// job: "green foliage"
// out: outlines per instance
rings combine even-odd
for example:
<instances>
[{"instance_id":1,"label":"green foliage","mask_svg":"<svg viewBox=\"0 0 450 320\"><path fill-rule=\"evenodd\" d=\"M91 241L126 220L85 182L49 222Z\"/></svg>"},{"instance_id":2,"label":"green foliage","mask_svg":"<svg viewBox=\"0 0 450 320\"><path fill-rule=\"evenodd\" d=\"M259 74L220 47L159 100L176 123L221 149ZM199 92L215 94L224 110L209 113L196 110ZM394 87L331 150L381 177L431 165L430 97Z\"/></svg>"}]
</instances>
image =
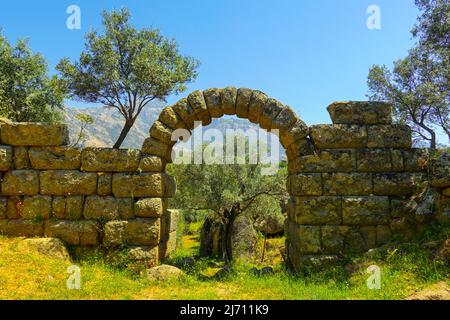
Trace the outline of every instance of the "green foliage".
<instances>
[{"instance_id":1,"label":"green foliage","mask_svg":"<svg viewBox=\"0 0 450 320\"><path fill-rule=\"evenodd\" d=\"M15 46L11 45L6 38L0 34L0 115L17 122L57 122L62 120L62 116L61 112L64 106L65 88L62 82L58 80L55 76L51 77L47 76L47 65L45 59L39 54L33 54L28 45L28 40L19 40Z\"/></svg>"},{"instance_id":2,"label":"green foliage","mask_svg":"<svg viewBox=\"0 0 450 320\"><path fill-rule=\"evenodd\" d=\"M128 132L143 109L152 101L156 99L164 100L169 94L177 94L186 90L185 83L193 81L197 76L198 62L192 58L179 55L177 43L173 40L164 38L157 29L146 29L138 30L130 24L130 12L125 9L117 11L103 12L103 20L104 32L90 31L86 36L86 47L78 61L73 63L66 58L61 61L57 67L70 92L71 97L78 100L94 103L100 103L109 108L117 110L125 119L125 125L115 147L120 147Z\"/></svg>"},{"instance_id":3,"label":"green foliage","mask_svg":"<svg viewBox=\"0 0 450 320\"><path fill-rule=\"evenodd\" d=\"M398 121L410 125L413 130L417 142L427 142L432 149L437 148L437 132L442 131L450 138L450 50L448 39L450 8L449 2L438 0L417 0L416 3L422 11L418 19L419 23L412 31L418 42L410 51L406 58L396 61L392 72L385 66L373 66L369 72L368 83L372 100L384 100L393 104L395 115Z\"/></svg>"},{"instance_id":4,"label":"green foliage","mask_svg":"<svg viewBox=\"0 0 450 320\"><path fill-rule=\"evenodd\" d=\"M94 124L94 120L93 117L88 114L86 114L79 112L75 117L75 118L79 124L80 127L77 139L72 145L76 146L84 144L87 139L88 138L84 132L88 126Z\"/></svg>"}]
</instances>

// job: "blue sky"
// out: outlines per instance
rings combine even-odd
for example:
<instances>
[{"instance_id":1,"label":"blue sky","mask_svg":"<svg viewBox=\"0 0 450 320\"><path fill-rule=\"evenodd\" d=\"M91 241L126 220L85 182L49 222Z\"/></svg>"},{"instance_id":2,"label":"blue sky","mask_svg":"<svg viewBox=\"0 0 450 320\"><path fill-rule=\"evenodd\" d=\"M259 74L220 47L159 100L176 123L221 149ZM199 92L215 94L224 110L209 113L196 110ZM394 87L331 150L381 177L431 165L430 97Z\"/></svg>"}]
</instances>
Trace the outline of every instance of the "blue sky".
<instances>
[{"instance_id":1,"label":"blue sky","mask_svg":"<svg viewBox=\"0 0 450 320\"><path fill-rule=\"evenodd\" d=\"M412 0L220 0L140 0L117 0L27 1L15 0L1 3L0 24L4 34L14 42L19 37L29 37L32 49L43 54L48 60L51 72L62 57L77 58L84 46L83 34L91 28L101 28L100 12L104 9L127 7L132 11L134 24L138 27L150 27L159 28L165 36L172 37L178 41L182 53L200 59L201 65L197 81L189 85L189 91L230 85L248 87L261 90L295 109L302 119L309 124L330 123L326 107L332 102L338 100L365 100L367 92L366 80L369 68L374 64L386 64L391 66L393 61L404 56L412 44L410 32L418 13ZM66 29L67 7L73 4L81 7L82 30ZM375 4L381 8L382 30L369 30L366 26L368 6ZM180 98L172 96L168 100L171 104ZM73 106L82 104L74 102L67 102Z\"/></svg>"}]
</instances>

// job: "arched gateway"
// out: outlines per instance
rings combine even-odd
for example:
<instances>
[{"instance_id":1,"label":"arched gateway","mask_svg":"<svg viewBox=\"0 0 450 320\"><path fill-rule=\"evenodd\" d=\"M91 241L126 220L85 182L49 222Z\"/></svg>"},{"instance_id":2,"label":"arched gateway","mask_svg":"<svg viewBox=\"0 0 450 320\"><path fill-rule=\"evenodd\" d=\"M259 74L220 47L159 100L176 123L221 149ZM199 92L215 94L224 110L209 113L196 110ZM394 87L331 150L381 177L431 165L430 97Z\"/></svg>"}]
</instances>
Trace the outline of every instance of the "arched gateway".
<instances>
[{"instance_id":1,"label":"arched gateway","mask_svg":"<svg viewBox=\"0 0 450 320\"><path fill-rule=\"evenodd\" d=\"M211 123L211 119L227 115L236 115L258 124L264 129L279 129L281 143L287 151L289 166L288 188L290 196L287 226L287 252L290 264L296 269L312 258L328 260L344 252L368 250L386 242L402 222L402 201L416 191L417 181L421 179L425 171L427 149L411 149L411 132L408 126L392 125L391 108L387 104L363 102L337 102L328 108L333 124L307 127L290 108L259 91L229 87L194 92L171 107L165 108L151 128L149 138L145 140L142 150L118 150L107 148L77 148L68 146L68 131L66 126L58 125L0 122L0 171L2 175L0 201L0 234L30 237L57 237L74 246L81 247L127 248L134 258L153 265L171 252L176 236L177 212L168 208L168 199L174 196L176 188L174 179L165 173L166 163L171 161L171 150L176 142L171 141L173 131L181 128L192 130L195 121L201 121L205 126Z\"/></svg>"}]
</instances>

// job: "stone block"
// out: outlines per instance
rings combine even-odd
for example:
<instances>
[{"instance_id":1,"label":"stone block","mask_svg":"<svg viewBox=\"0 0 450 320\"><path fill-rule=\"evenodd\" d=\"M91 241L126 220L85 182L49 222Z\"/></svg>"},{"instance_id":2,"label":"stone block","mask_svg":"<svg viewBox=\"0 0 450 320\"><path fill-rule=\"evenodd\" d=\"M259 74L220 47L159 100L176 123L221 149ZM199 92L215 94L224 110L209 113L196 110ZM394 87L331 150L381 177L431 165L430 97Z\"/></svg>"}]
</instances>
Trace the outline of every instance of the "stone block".
<instances>
[{"instance_id":1,"label":"stone block","mask_svg":"<svg viewBox=\"0 0 450 320\"><path fill-rule=\"evenodd\" d=\"M266 102L261 109L261 112L259 121L260 127L266 130L272 129L272 123L285 107L283 104L276 100L271 98L269 98Z\"/></svg>"},{"instance_id":2,"label":"stone block","mask_svg":"<svg viewBox=\"0 0 450 320\"><path fill-rule=\"evenodd\" d=\"M315 125L310 128L310 136L316 148L323 149L335 149L358 148L365 148L367 144L367 132L365 126L353 125Z\"/></svg>"},{"instance_id":3,"label":"stone block","mask_svg":"<svg viewBox=\"0 0 450 320\"><path fill-rule=\"evenodd\" d=\"M137 217L150 218L159 218L163 214L165 207L164 209L163 199L159 198L144 198L137 201L135 207L135 213Z\"/></svg>"},{"instance_id":4,"label":"stone block","mask_svg":"<svg viewBox=\"0 0 450 320\"><path fill-rule=\"evenodd\" d=\"M80 159L81 151L79 148L67 147L52 147L38 148L34 147L29 149L29 157L32 169L45 170L75 170L80 168Z\"/></svg>"},{"instance_id":5,"label":"stone block","mask_svg":"<svg viewBox=\"0 0 450 320\"><path fill-rule=\"evenodd\" d=\"M302 197L296 198L295 216L294 220L297 224L306 225L338 225L342 223L341 208L341 197L328 197L322 196L320 197Z\"/></svg>"},{"instance_id":6,"label":"stone block","mask_svg":"<svg viewBox=\"0 0 450 320\"><path fill-rule=\"evenodd\" d=\"M11 169L13 161L13 150L11 146L0 146L0 171L7 171Z\"/></svg>"},{"instance_id":7,"label":"stone block","mask_svg":"<svg viewBox=\"0 0 450 320\"><path fill-rule=\"evenodd\" d=\"M98 195L103 196L107 196L112 194L112 173L105 173L101 172L103 173L98 173L97 192Z\"/></svg>"},{"instance_id":8,"label":"stone block","mask_svg":"<svg viewBox=\"0 0 450 320\"><path fill-rule=\"evenodd\" d=\"M144 197L164 197L164 174L158 173L151 173L133 174L117 173L113 175L112 187L112 191L115 197L120 197L124 198L129 197L139 198Z\"/></svg>"},{"instance_id":9,"label":"stone block","mask_svg":"<svg viewBox=\"0 0 450 320\"><path fill-rule=\"evenodd\" d=\"M43 236L44 233L43 222L37 222L29 220L0 220L0 234L1 234L13 237L34 237Z\"/></svg>"},{"instance_id":10,"label":"stone block","mask_svg":"<svg viewBox=\"0 0 450 320\"><path fill-rule=\"evenodd\" d=\"M167 154L171 149L172 148L168 145L158 140L151 138L147 138L144 142L142 149L142 151L144 154L157 156L165 159Z\"/></svg>"},{"instance_id":11,"label":"stone block","mask_svg":"<svg viewBox=\"0 0 450 320\"><path fill-rule=\"evenodd\" d=\"M248 119L249 106L253 94L253 90L246 88L241 88L237 90L236 109L236 115L240 118Z\"/></svg>"},{"instance_id":12,"label":"stone block","mask_svg":"<svg viewBox=\"0 0 450 320\"><path fill-rule=\"evenodd\" d=\"M447 151L435 157L431 160L430 167L430 176L431 186L439 188L445 188L450 187L450 152Z\"/></svg>"},{"instance_id":13,"label":"stone block","mask_svg":"<svg viewBox=\"0 0 450 320\"><path fill-rule=\"evenodd\" d=\"M213 88L203 91L203 95L210 115L213 118L220 118L224 115L223 111L221 99L221 89Z\"/></svg>"},{"instance_id":14,"label":"stone block","mask_svg":"<svg viewBox=\"0 0 450 320\"><path fill-rule=\"evenodd\" d=\"M14 147L14 152L13 150L14 156L13 155L14 168L17 170L26 170L31 169L31 165L29 157L29 148L27 147Z\"/></svg>"},{"instance_id":15,"label":"stone block","mask_svg":"<svg viewBox=\"0 0 450 320\"><path fill-rule=\"evenodd\" d=\"M314 153L314 148L312 144L309 139L301 139L288 146L290 147L286 150L286 154L289 161L291 161L304 156L313 155Z\"/></svg>"},{"instance_id":16,"label":"stone block","mask_svg":"<svg viewBox=\"0 0 450 320\"><path fill-rule=\"evenodd\" d=\"M323 226L321 229L322 239L322 243L323 251L330 254L338 254L343 252L346 238L347 234L349 233L350 227L346 226Z\"/></svg>"},{"instance_id":17,"label":"stone block","mask_svg":"<svg viewBox=\"0 0 450 320\"><path fill-rule=\"evenodd\" d=\"M163 172L165 168L165 162L162 158L157 156L145 155L144 157L143 155L140 161L139 168L142 172Z\"/></svg>"},{"instance_id":18,"label":"stone block","mask_svg":"<svg viewBox=\"0 0 450 320\"><path fill-rule=\"evenodd\" d=\"M352 101L347 102L335 102L328 107L328 111L334 124L392 124L392 106L386 103L380 102Z\"/></svg>"},{"instance_id":19,"label":"stone block","mask_svg":"<svg viewBox=\"0 0 450 320\"><path fill-rule=\"evenodd\" d=\"M96 223L91 221L48 221L45 226L45 232L48 237L58 238L62 240L71 245L88 246L94 246L99 244L99 236L98 227Z\"/></svg>"},{"instance_id":20,"label":"stone block","mask_svg":"<svg viewBox=\"0 0 450 320\"><path fill-rule=\"evenodd\" d=\"M355 170L356 164L355 151L351 150L320 150L317 154L300 157L294 160L289 162L289 173L315 173L338 172L351 172Z\"/></svg>"},{"instance_id":21,"label":"stone block","mask_svg":"<svg viewBox=\"0 0 450 320\"><path fill-rule=\"evenodd\" d=\"M305 138L309 135L309 128L302 120L298 120L287 130L280 130L280 141L284 148L287 149L295 142L301 140Z\"/></svg>"},{"instance_id":22,"label":"stone block","mask_svg":"<svg viewBox=\"0 0 450 320\"><path fill-rule=\"evenodd\" d=\"M193 109L189 104L187 98L184 98L179 101L174 105L172 107L173 109L177 114L183 121L185 124L187 129L192 130L194 127L195 118L195 114Z\"/></svg>"},{"instance_id":23,"label":"stone block","mask_svg":"<svg viewBox=\"0 0 450 320\"><path fill-rule=\"evenodd\" d=\"M357 171L362 172L388 172L392 170L391 155L391 151L388 149L360 149L356 151L357 167Z\"/></svg>"},{"instance_id":24,"label":"stone block","mask_svg":"<svg viewBox=\"0 0 450 320\"><path fill-rule=\"evenodd\" d=\"M398 124L394 125L376 125L367 127L367 134L368 138L367 143L368 148L411 148L412 144L412 135L410 127L403 125Z\"/></svg>"},{"instance_id":25,"label":"stone block","mask_svg":"<svg viewBox=\"0 0 450 320\"><path fill-rule=\"evenodd\" d=\"M342 213L344 225L375 226L378 225L385 225L389 224L390 216L389 197L378 197L372 196L370 197L344 197L342 204Z\"/></svg>"},{"instance_id":26,"label":"stone block","mask_svg":"<svg viewBox=\"0 0 450 320\"><path fill-rule=\"evenodd\" d=\"M104 230L103 245L108 248L111 247L117 247L124 246L126 243L124 236L125 236L125 230L128 223L127 221L110 221L105 224Z\"/></svg>"},{"instance_id":27,"label":"stone block","mask_svg":"<svg viewBox=\"0 0 450 320\"><path fill-rule=\"evenodd\" d=\"M92 220L100 220L105 221L111 220L128 219L134 217L133 210L133 200L130 198L116 198L108 196L104 197L96 196L90 196L86 198L84 208L83 215L85 219Z\"/></svg>"},{"instance_id":28,"label":"stone block","mask_svg":"<svg viewBox=\"0 0 450 320\"><path fill-rule=\"evenodd\" d=\"M203 92L198 90L193 92L189 95L187 99L189 104L192 108L194 111L195 115L195 119L201 121L203 126L206 126L210 124L212 120L208 110L208 108L204 98L203 93Z\"/></svg>"},{"instance_id":29,"label":"stone block","mask_svg":"<svg viewBox=\"0 0 450 320\"><path fill-rule=\"evenodd\" d=\"M300 121L293 110L291 108L287 106L281 105L281 112L273 119L271 124L270 129L277 129L281 132L285 132L289 130L292 126Z\"/></svg>"},{"instance_id":30,"label":"stone block","mask_svg":"<svg viewBox=\"0 0 450 320\"><path fill-rule=\"evenodd\" d=\"M160 219L135 219L137 220L121 221L116 221L108 222L105 227L105 235L103 243L108 246L134 245L141 246L155 246L159 244L160 238Z\"/></svg>"},{"instance_id":31,"label":"stone block","mask_svg":"<svg viewBox=\"0 0 450 320\"><path fill-rule=\"evenodd\" d=\"M32 123L11 123L7 124L2 124L1 133L1 140L3 144L15 146L56 146L67 145L69 142L69 132L67 126L63 124L54 124Z\"/></svg>"},{"instance_id":32,"label":"stone block","mask_svg":"<svg viewBox=\"0 0 450 320\"><path fill-rule=\"evenodd\" d=\"M323 195L339 195L343 196L354 195L368 195L372 194L372 179L371 174L361 173L322 173L323 189Z\"/></svg>"},{"instance_id":33,"label":"stone block","mask_svg":"<svg viewBox=\"0 0 450 320\"><path fill-rule=\"evenodd\" d=\"M234 87L227 87L221 90L221 98L222 106L224 114L229 115L235 115L236 113L237 90L235 87Z\"/></svg>"},{"instance_id":34,"label":"stone block","mask_svg":"<svg viewBox=\"0 0 450 320\"><path fill-rule=\"evenodd\" d=\"M4 197L0 197L0 220L8 218L7 217L7 208L8 198Z\"/></svg>"},{"instance_id":35,"label":"stone block","mask_svg":"<svg viewBox=\"0 0 450 320\"><path fill-rule=\"evenodd\" d=\"M8 197L7 204L7 218L10 219L21 219L23 215L23 201L22 197L16 196L12 196L14 197Z\"/></svg>"},{"instance_id":36,"label":"stone block","mask_svg":"<svg viewBox=\"0 0 450 320\"><path fill-rule=\"evenodd\" d=\"M44 195L64 196L75 195L92 195L96 194L97 188L97 173L90 173L68 170L49 170L40 172L40 192Z\"/></svg>"},{"instance_id":37,"label":"stone block","mask_svg":"<svg viewBox=\"0 0 450 320\"><path fill-rule=\"evenodd\" d=\"M166 126L173 130L184 128L186 128L186 126L180 116L174 111L172 107L165 107L160 114L159 119L159 121L165 125Z\"/></svg>"},{"instance_id":38,"label":"stone block","mask_svg":"<svg viewBox=\"0 0 450 320\"><path fill-rule=\"evenodd\" d=\"M294 175L289 177L289 182L290 186L289 190L291 190L291 194L297 196L318 196L322 195L322 178L320 173L318 174L302 174Z\"/></svg>"},{"instance_id":39,"label":"stone block","mask_svg":"<svg viewBox=\"0 0 450 320\"><path fill-rule=\"evenodd\" d=\"M52 208L52 198L48 196L35 196L31 197L24 197L23 206L23 214L22 218L26 220L34 220L38 221L40 220L49 219L51 214Z\"/></svg>"},{"instance_id":40,"label":"stone block","mask_svg":"<svg viewBox=\"0 0 450 320\"><path fill-rule=\"evenodd\" d=\"M87 172L133 172L137 170L140 159L140 151L138 150L103 148L85 148L81 154L81 170Z\"/></svg>"},{"instance_id":41,"label":"stone block","mask_svg":"<svg viewBox=\"0 0 450 320\"><path fill-rule=\"evenodd\" d=\"M382 196L410 196L414 194L417 190L424 178L424 175L417 173L389 173L385 174L373 174L374 194Z\"/></svg>"},{"instance_id":42,"label":"stone block","mask_svg":"<svg viewBox=\"0 0 450 320\"><path fill-rule=\"evenodd\" d=\"M84 196L70 196L68 197L54 197L52 205L52 215L58 219L63 220L78 220L82 218L84 202Z\"/></svg>"},{"instance_id":43,"label":"stone block","mask_svg":"<svg viewBox=\"0 0 450 320\"><path fill-rule=\"evenodd\" d=\"M409 198L397 198L391 197L390 199L391 217L394 218L401 218L409 214L410 210L406 206L409 201Z\"/></svg>"},{"instance_id":44,"label":"stone block","mask_svg":"<svg viewBox=\"0 0 450 320\"><path fill-rule=\"evenodd\" d=\"M151 137L164 143L164 144L171 145L175 144L176 143L172 141L172 138L173 130L166 126L162 123L159 121L155 121L150 130L150 135Z\"/></svg>"},{"instance_id":45,"label":"stone block","mask_svg":"<svg viewBox=\"0 0 450 320\"><path fill-rule=\"evenodd\" d=\"M297 225L291 222L288 227L288 237L289 241L296 250L297 251L302 254L316 254L321 252L320 226L309 226Z\"/></svg>"},{"instance_id":46,"label":"stone block","mask_svg":"<svg viewBox=\"0 0 450 320\"><path fill-rule=\"evenodd\" d=\"M4 195L13 196L26 195L30 196L39 194L39 172L34 170L15 170L6 172L3 178L2 187L2 194Z\"/></svg>"},{"instance_id":47,"label":"stone block","mask_svg":"<svg viewBox=\"0 0 450 320\"><path fill-rule=\"evenodd\" d=\"M248 120L253 123L259 123L262 107L264 106L266 102L269 98L266 94L260 91L254 91L249 105Z\"/></svg>"}]
</instances>

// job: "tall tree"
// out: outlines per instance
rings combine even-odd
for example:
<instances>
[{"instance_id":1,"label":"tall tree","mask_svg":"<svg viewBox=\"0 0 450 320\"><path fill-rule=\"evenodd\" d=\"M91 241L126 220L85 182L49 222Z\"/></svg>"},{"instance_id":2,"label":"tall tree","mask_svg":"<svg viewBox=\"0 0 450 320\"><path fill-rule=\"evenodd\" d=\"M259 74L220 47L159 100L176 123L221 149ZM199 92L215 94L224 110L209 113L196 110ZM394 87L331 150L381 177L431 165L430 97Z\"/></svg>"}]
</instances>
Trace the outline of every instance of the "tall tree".
<instances>
[{"instance_id":1,"label":"tall tree","mask_svg":"<svg viewBox=\"0 0 450 320\"><path fill-rule=\"evenodd\" d=\"M396 61L392 72L385 66L373 66L370 71L368 81L371 100L387 100L393 104L396 119L411 126L417 143L427 142L431 148L436 148L438 144L437 137L440 131L446 134L450 142L450 49L449 45L450 15L450 4L445 0L415 0L421 12L417 24L411 32L418 41L406 58Z\"/></svg>"},{"instance_id":2,"label":"tall tree","mask_svg":"<svg viewBox=\"0 0 450 320\"><path fill-rule=\"evenodd\" d=\"M17 122L52 122L59 121L63 118L61 112L64 106L65 89L63 85L55 76L51 77L47 76L47 65L45 59L39 54L34 54L29 47L27 40L19 40L16 45L11 45L6 38L0 34L0 115Z\"/></svg>"},{"instance_id":3,"label":"tall tree","mask_svg":"<svg viewBox=\"0 0 450 320\"><path fill-rule=\"evenodd\" d=\"M71 63L67 58L62 60L57 67L66 83L72 98L90 103L100 103L107 107L118 111L124 118L125 124L113 148L120 148L128 133L143 109L151 102L156 99L163 100L172 93L176 94L186 90L185 83L192 81L197 77L198 62L193 58L180 55L177 44L174 40L165 38L156 29L146 29L138 30L130 24L130 13L126 8L118 11L103 12L103 24L105 31L101 34L96 31L87 32L85 49L82 53L78 62Z\"/></svg>"}]
</instances>

